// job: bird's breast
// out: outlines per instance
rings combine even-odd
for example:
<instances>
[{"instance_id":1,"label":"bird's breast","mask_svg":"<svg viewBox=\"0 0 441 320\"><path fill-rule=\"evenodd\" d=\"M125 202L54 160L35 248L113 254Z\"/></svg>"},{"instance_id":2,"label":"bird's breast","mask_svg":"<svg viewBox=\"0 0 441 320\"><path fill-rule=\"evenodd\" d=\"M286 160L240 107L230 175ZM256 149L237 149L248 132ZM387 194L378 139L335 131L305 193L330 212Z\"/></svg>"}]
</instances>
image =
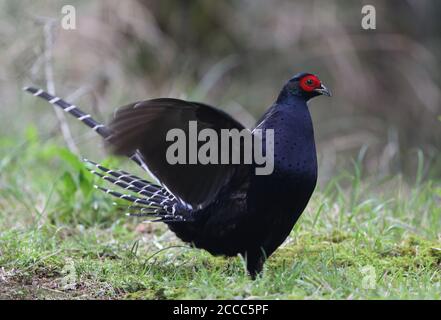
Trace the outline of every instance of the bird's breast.
<instances>
[{"instance_id":1,"label":"bird's breast","mask_svg":"<svg viewBox=\"0 0 441 320\"><path fill-rule=\"evenodd\" d=\"M303 208L308 201L315 187L317 179L317 159L312 121L305 102L303 105L291 106L276 106L274 111L270 116L266 118L261 127L265 129L272 129L274 132L274 171L269 175L253 176L250 191L250 198L253 198L259 206L263 206L267 208L274 206L296 208ZM263 142L263 146L268 145Z\"/></svg>"}]
</instances>

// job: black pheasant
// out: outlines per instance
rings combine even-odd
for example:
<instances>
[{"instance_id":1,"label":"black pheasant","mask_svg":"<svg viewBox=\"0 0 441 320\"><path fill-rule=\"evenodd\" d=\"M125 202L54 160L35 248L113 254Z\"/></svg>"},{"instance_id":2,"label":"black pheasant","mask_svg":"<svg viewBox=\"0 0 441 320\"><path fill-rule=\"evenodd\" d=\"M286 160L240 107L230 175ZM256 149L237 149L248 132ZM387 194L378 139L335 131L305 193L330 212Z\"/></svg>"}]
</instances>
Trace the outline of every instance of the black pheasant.
<instances>
[{"instance_id":1,"label":"black pheasant","mask_svg":"<svg viewBox=\"0 0 441 320\"><path fill-rule=\"evenodd\" d=\"M182 240L216 255L234 256L239 254L245 257L248 271L253 278L261 271L265 260L283 243L306 206L315 188L317 177L317 162L312 121L307 104L308 100L319 95L331 95L327 89L315 75L303 73L296 75L285 84L276 101L263 116L251 133L262 132L261 142L264 153L268 152L265 132L271 128L274 133L274 171L267 175L255 175L256 163L169 164L165 156L170 143L166 137L169 130L177 128L189 133L188 123L196 121L198 133L207 128L219 133L224 129L244 130L244 126L224 112L202 103L164 98L136 102L118 109L109 126L101 124L75 106L42 90L31 87L24 88L27 92L44 99L68 112L101 135L114 153L127 156L157 179L156 183L144 180L121 170L112 170L87 160L93 167L92 173L132 193L122 193L99 187L103 191L132 203L128 209L134 215L151 217L155 221L164 222Z\"/></svg>"}]
</instances>

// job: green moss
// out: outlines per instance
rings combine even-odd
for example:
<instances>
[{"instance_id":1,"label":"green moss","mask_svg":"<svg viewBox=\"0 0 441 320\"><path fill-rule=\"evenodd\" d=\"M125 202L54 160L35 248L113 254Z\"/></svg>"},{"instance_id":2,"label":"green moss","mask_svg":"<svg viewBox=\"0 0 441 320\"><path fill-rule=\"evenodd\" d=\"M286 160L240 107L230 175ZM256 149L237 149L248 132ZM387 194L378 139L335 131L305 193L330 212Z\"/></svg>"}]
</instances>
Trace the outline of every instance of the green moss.
<instances>
[{"instance_id":1,"label":"green moss","mask_svg":"<svg viewBox=\"0 0 441 320\"><path fill-rule=\"evenodd\" d=\"M355 194L352 186L344 189L332 183L324 192L317 191L288 241L273 254L265 265L263 274L252 282L246 274L243 261L239 258L214 257L202 250L178 247L184 245L166 231L166 226L156 225L151 229L140 227L138 220L125 218L110 205L108 198L89 193L89 184L93 182L86 177L78 177L76 163L54 161L62 177L68 171L72 177L63 182L66 189L78 184L75 198L63 197L65 189L53 188L54 195L48 187L58 182L47 162L61 150L38 145L21 157L18 163L11 161L1 177L7 188L0 191L0 276L7 279L9 286L0 287L0 297L13 296L17 298L86 298L166 299L208 298L239 299L276 299L331 298L335 299L386 298L418 298L441 299L441 241L441 213L437 192L440 183L431 182L423 183L403 195L403 187L388 188L392 194L389 198L358 181L356 187L368 191ZM73 286L67 289L62 285L67 270L75 276ZM36 169L29 173L17 169L32 166ZM373 288L366 287L373 276ZM23 181L27 181L26 188L22 189Z\"/></svg>"},{"instance_id":2,"label":"green moss","mask_svg":"<svg viewBox=\"0 0 441 320\"><path fill-rule=\"evenodd\" d=\"M339 243L344 241L350 238L350 235L340 230L334 230L328 235L319 236L319 239L322 241L335 243Z\"/></svg>"}]
</instances>

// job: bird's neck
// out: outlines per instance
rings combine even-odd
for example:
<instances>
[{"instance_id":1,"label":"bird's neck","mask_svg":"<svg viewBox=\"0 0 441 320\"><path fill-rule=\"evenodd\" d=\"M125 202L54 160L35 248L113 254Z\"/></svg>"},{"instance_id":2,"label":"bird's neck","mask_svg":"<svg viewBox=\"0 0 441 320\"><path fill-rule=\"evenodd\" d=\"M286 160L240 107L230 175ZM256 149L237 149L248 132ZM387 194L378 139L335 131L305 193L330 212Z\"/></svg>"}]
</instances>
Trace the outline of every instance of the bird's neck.
<instances>
[{"instance_id":1,"label":"bird's neck","mask_svg":"<svg viewBox=\"0 0 441 320\"><path fill-rule=\"evenodd\" d=\"M301 132L304 132L308 135L313 132L313 125L306 99L305 98L290 94L284 89L279 95L275 103L265 114L261 119L259 127L266 128L272 128L276 129L277 126L287 127L293 129L288 131L292 132L293 136L302 136ZM313 139L313 135L308 137Z\"/></svg>"},{"instance_id":2,"label":"bird's neck","mask_svg":"<svg viewBox=\"0 0 441 320\"><path fill-rule=\"evenodd\" d=\"M297 88L291 88L291 89L286 86L285 86L279 94L279 95L276 101L276 104L282 105L297 104L304 102L306 105L306 103L308 99L301 94L298 90Z\"/></svg>"},{"instance_id":3,"label":"bird's neck","mask_svg":"<svg viewBox=\"0 0 441 320\"><path fill-rule=\"evenodd\" d=\"M283 90L276 102L264 116L258 128L274 130L274 144L275 170L281 173L300 174L304 173L309 176L312 180L316 179L317 163L312 120L305 99L292 95L285 96Z\"/></svg>"}]
</instances>

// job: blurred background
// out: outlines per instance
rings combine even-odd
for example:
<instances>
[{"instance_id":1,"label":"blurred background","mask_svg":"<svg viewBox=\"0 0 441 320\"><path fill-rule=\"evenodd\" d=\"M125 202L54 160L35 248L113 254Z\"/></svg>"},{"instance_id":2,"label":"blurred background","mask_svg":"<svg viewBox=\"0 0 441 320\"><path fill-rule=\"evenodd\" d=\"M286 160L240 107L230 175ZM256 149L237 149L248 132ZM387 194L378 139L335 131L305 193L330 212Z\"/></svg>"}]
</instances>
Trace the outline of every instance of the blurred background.
<instances>
[{"instance_id":1,"label":"blurred background","mask_svg":"<svg viewBox=\"0 0 441 320\"><path fill-rule=\"evenodd\" d=\"M314 99L310 104L318 147L321 183L325 182L357 159L363 163L364 175L385 177L400 175L413 180L417 170L418 154L424 157L423 176L437 178L441 172L441 90L441 19L441 1L378 1L292 0L176 1L124 0L62 1L0 0L0 136L10 142L2 144L0 154L6 154L19 145L25 144L30 130L37 131L42 138L63 141L54 112L47 104L25 94L20 90L25 84L47 88L47 70L45 64L45 50L50 33L54 83L56 92L104 121L109 119L116 107L136 100L168 96L202 101L220 107L250 127L273 102L286 80L299 71L315 73L333 92L334 97ZM68 121L78 153L99 161L103 151L99 139L70 117ZM361 26L361 9L366 3L376 7L376 30L364 30ZM72 4L76 10L76 30L63 30L60 25L62 6Z\"/></svg>"}]
</instances>

